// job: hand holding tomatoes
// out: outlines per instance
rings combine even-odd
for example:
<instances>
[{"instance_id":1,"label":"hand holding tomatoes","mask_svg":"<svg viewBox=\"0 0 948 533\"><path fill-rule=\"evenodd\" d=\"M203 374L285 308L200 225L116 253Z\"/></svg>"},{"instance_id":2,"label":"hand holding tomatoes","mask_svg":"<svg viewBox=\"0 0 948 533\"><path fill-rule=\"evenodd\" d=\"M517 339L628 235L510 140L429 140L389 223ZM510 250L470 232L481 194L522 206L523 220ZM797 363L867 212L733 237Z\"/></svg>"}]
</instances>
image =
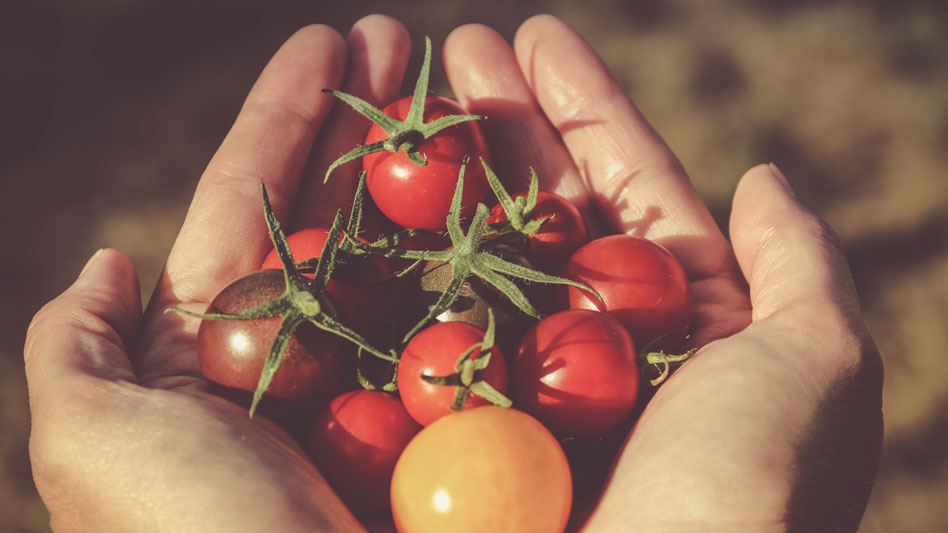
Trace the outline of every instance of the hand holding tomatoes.
<instances>
[{"instance_id":1,"label":"hand holding tomatoes","mask_svg":"<svg viewBox=\"0 0 948 533\"><path fill-rule=\"evenodd\" d=\"M540 185L569 199L611 232L638 234L658 241L680 260L693 289L692 343L705 348L655 395L622 448L601 497L585 524L589 530L670 529L694 522L710 528L738 523L812 530L854 530L870 491L881 438L879 357L861 321L846 264L823 225L795 201L780 173L764 166L745 175L734 200L731 249L696 196L679 165L583 40L555 18L541 15L524 23L513 48L484 26L455 30L445 46L446 70L461 103L471 112L493 117L483 125L500 176L521 176L532 165L546 181ZM269 248L267 229L260 221L257 191L261 175L274 192L274 212L288 218L306 159L333 102L310 88L339 85L346 61L343 40L329 28L316 26L298 32L280 51L261 76L233 130L209 166L156 291L142 315L134 269L122 255L109 250L92 259L74 286L39 313L28 333L26 363L33 413L31 456L36 483L57 529L102 530L206 529L211 530L347 531L361 528L298 445L282 428L211 394L198 368L196 322L162 312L171 305L202 312L222 287L256 268ZM519 411L484 406L445 416L422 431L408 447L394 475L397 523L414 532L456 510L463 524L502 518L488 528L562 530L569 515L569 477L561 449L541 424ZM380 104L393 100L405 59L403 27L383 16L357 22L358 36L370 41L350 52L348 91ZM469 483L452 483L444 492L429 475L452 470L427 465L447 465L484 482L468 497ZM573 512L574 526L582 525L587 515ZM365 139L360 132L348 139L354 147ZM322 176L303 176L306 184Z\"/></svg>"}]
</instances>

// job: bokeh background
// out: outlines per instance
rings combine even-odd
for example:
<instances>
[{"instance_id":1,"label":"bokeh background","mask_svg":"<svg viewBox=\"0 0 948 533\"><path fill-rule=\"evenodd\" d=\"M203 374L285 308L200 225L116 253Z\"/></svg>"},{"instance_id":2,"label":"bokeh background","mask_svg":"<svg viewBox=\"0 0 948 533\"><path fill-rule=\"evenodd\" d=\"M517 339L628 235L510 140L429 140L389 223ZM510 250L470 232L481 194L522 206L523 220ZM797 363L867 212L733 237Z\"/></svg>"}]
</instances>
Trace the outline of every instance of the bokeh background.
<instances>
[{"instance_id":1,"label":"bokeh background","mask_svg":"<svg viewBox=\"0 0 948 533\"><path fill-rule=\"evenodd\" d=\"M147 298L185 213L197 179L237 113L242 99L267 59L297 27L316 21L344 31L361 16L377 11L394 15L406 23L417 44L428 33L438 48L451 28L470 21L489 24L510 39L521 20L543 11L561 16L587 38L679 156L722 226L726 224L730 198L740 174L756 163L775 161L788 176L802 200L837 228L848 251L869 325L886 361L886 438L880 474L861 532L948 531L948 257L948 4L939 0L763 1L540 1L512 0L386 2L382 1L88 0L81 2L34 0L27 4L5 2L0 19L0 233L4 254L0 274L0 531L48 531L48 517L32 483L27 451L29 417L21 348L29 319L41 305L67 287L94 250L107 245L125 251L136 263ZM441 94L449 93L440 66L435 66L433 87ZM414 72L421 61L416 49L409 69Z\"/></svg>"}]
</instances>

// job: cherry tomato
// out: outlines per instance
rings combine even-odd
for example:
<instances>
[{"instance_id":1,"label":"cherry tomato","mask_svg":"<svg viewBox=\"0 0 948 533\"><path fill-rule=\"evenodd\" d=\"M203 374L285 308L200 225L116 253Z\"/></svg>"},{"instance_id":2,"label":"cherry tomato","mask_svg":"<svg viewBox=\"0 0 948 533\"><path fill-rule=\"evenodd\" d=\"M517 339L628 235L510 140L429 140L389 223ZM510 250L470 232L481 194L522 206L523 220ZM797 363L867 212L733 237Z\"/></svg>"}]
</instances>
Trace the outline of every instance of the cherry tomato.
<instances>
[{"instance_id":1,"label":"cherry tomato","mask_svg":"<svg viewBox=\"0 0 948 533\"><path fill-rule=\"evenodd\" d=\"M346 341L309 323L302 323L295 331L290 340L283 359L264 396L261 407L281 405L277 408L282 411L286 400L295 400L297 404L311 403L316 400L327 399L339 392L340 384L349 373L352 350ZM239 395L249 403L250 396L257 386L264 363L280 325L280 316L248 320L202 320L198 332L198 355L201 371L208 380L226 388L247 392ZM281 295L285 289L284 274L278 270L264 270L248 274L225 287L211 302L206 313L234 314L267 302ZM334 304L326 297L320 301L324 308L334 314Z\"/></svg>"},{"instance_id":2,"label":"cherry tomato","mask_svg":"<svg viewBox=\"0 0 948 533\"><path fill-rule=\"evenodd\" d=\"M421 532L558 532L564 530L569 516L572 486L565 455L553 435L533 418L519 410L488 406L451 414L423 429L407 446L396 466L392 481L391 498L395 522L400 531Z\"/></svg>"},{"instance_id":3,"label":"cherry tomato","mask_svg":"<svg viewBox=\"0 0 948 533\"><path fill-rule=\"evenodd\" d=\"M320 257L323 248L329 233L329 229L320 227L304 229L293 233L286 238L294 259L297 263ZM393 273L391 269L381 257L373 257L362 263L353 266L341 262L334 272L334 277L349 281L368 281L385 279ZM261 265L261 269L282 269L282 264L274 248L266 257ZM356 238L362 243L369 244L363 237ZM306 273L305 276L312 278L312 274ZM340 234L340 241L344 238Z\"/></svg>"},{"instance_id":4,"label":"cherry tomato","mask_svg":"<svg viewBox=\"0 0 948 533\"><path fill-rule=\"evenodd\" d=\"M635 345L625 328L606 313L587 310L568 310L546 317L525 335L512 366L512 386L517 407L534 416L555 433L563 435L596 435L604 433L621 423L633 410L637 398L639 377Z\"/></svg>"},{"instance_id":5,"label":"cherry tomato","mask_svg":"<svg viewBox=\"0 0 948 533\"><path fill-rule=\"evenodd\" d=\"M489 161L488 147L477 121L467 121L444 129L419 144L418 150L427 160L427 165L419 165L410 161L405 153L381 151L363 156L363 168L367 172L366 185L378 208L391 220L404 227L437 231L445 229L447 217L463 158L468 155L474 163L481 157ZM465 174L462 201L462 218L472 216L477 203L485 198L489 189L483 167L478 163L468 165ZM465 114L464 110L453 101L429 95L425 101L424 122L431 122L447 115ZM405 97L387 106L382 112L401 121L406 118L412 97ZM372 124L364 143L369 144L388 138L388 134L378 125Z\"/></svg>"},{"instance_id":6,"label":"cherry tomato","mask_svg":"<svg viewBox=\"0 0 948 533\"><path fill-rule=\"evenodd\" d=\"M528 236L517 244L520 250L535 267L543 272L554 273L558 271L563 263L580 247L589 241L589 234L581 213L570 201L555 193L538 190L537 203L533 211L533 218L537 220L552 216L554 217L545 223L537 233ZM491 224L507 220L507 216L501 204L496 204L486 223ZM513 200L527 196L526 191L512 195Z\"/></svg>"},{"instance_id":7,"label":"cherry tomato","mask_svg":"<svg viewBox=\"0 0 948 533\"><path fill-rule=\"evenodd\" d=\"M560 276L589 285L603 298L602 303L587 292L571 286L561 291L566 293L569 308L604 311L617 320L629 331L637 345L643 346L659 338L663 340L653 347L674 351L680 344L691 321L693 302L689 283L686 273L677 260L667 249L648 239L627 235L611 235L594 240L577 250L563 266Z\"/></svg>"},{"instance_id":8,"label":"cherry tomato","mask_svg":"<svg viewBox=\"0 0 948 533\"><path fill-rule=\"evenodd\" d=\"M421 428L409 415L396 397L380 391L366 390L354 390L338 396L316 416L307 435L306 447L317 467L347 506L359 515L389 509L391 477L396 463L403 449Z\"/></svg>"},{"instance_id":9,"label":"cherry tomato","mask_svg":"<svg viewBox=\"0 0 948 533\"><path fill-rule=\"evenodd\" d=\"M397 384L400 395L407 411L419 423L426 426L439 418L453 412L450 408L455 401L456 387L431 384L421 379L421 375L437 377L454 373L457 360L467 349L483 341L484 332L475 326L462 322L439 322L423 330L413 337L403 351L398 367ZM502 394L506 394L508 377L504 356L498 347L494 345L488 366L481 372L480 378ZM489 401L475 394L469 394L463 409L491 405ZM480 357L480 347L472 352L471 359Z\"/></svg>"},{"instance_id":10,"label":"cherry tomato","mask_svg":"<svg viewBox=\"0 0 948 533\"><path fill-rule=\"evenodd\" d=\"M333 273L333 277L327 285L326 290L338 304L344 319L349 326L360 332L368 332L375 328L383 317L394 309L397 301L398 284L389 279L394 273L394 266L381 257L373 257L358 265L340 264ZM309 228L295 232L286 238L294 259L298 263L319 257L329 233L328 228ZM261 265L261 269L281 269L282 265L275 249L270 251ZM302 275L312 278L314 274L306 273ZM361 242L368 244L365 239L359 238Z\"/></svg>"}]
</instances>

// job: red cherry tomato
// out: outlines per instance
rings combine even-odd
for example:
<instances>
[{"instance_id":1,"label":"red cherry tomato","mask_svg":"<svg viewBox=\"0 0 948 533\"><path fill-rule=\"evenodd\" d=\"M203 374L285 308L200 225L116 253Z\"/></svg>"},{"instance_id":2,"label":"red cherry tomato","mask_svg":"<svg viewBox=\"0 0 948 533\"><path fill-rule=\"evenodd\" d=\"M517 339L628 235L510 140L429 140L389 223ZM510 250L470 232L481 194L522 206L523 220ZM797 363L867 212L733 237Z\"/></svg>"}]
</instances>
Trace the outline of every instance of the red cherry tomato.
<instances>
[{"instance_id":1,"label":"red cherry tomato","mask_svg":"<svg viewBox=\"0 0 948 533\"><path fill-rule=\"evenodd\" d=\"M481 157L490 160L486 142L477 121L467 121L444 129L419 144L418 151L428 160L424 166L411 162L405 153L382 151L363 156L363 168L367 172L366 185L378 208L390 219L403 227L438 231L444 228L463 158L469 155L473 164L468 164L464 178L464 190L462 198L462 217L472 216L476 205L485 198L489 188L483 168L477 160ZM453 101L429 95L425 101L424 122L430 122L447 115L465 114L464 110ZM399 120L406 119L412 97L405 97L382 109L385 114ZM364 143L370 144L390 137L381 127L372 124Z\"/></svg>"},{"instance_id":2,"label":"red cherry tomato","mask_svg":"<svg viewBox=\"0 0 948 533\"><path fill-rule=\"evenodd\" d=\"M565 455L552 434L533 418L519 410L488 406L454 413L444 417L422 430L407 446L396 466L391 485L392 511L399 531L422 532L559 532L565 529L569 515L572 487Z\"/></svg>"},{"instance_id":3,"label":"red cherry tomato","mask_svg":"<svg viewBox=\"0 0 948 533\"><path fill-rule=\"evenodd\" d=\"M527 237L519 244L520 250L535 268L548 273L556 273L562 264L580 247L589 241L589 234L581 213L570 201L557 194L547 191L538 191L537 203L533 212L533 218L537 220L552 216L554 217L544 224L539 232ZM487 221L488 225L508 219L502 205L498 204L492 209L492 213ZM512 195L513 199L527 196L526 191Z\"/></svg>"},{"instance_id":4,"label":"red cherry tomato","mask_svg":"<svg viewBox=\"0 0 948 533\"><path fill-rule=\"evenodd\" d=\"M468 348L483 341L484 332L475 326L462 322L441 322L426 328L413 337L405 348L400 359L397 378L398 390L406 409L416 421L425 426L443 416L453 412L450 408L454 403L456 387L430 384L420 378L421 374L436 377L454 374L456 361ZM506 394L508 377L504 356L494 345L488 366L483 370L480 377L502 394ZM488 400L471 393L463 408L467 409L492 404ZM480 347L472 353L471 360L480 357Z\"/></svg>"},{"instance_id":5,"label":"red cherry tomato","mask_svg":"<svg viewBox=\"0 0 948 533\"><path fill-rule=\"evenodd\" d=\"M632 412L637 398L639 374L634 343L624 327L605 313L587 310L567 310L542 319L523 339L511 369L516 406L535 417L555 433L563 435L596 435L604 433L621 423Z\"/></svg>"},{"instance_id":6,"label":"red cherry tomato","mask_svg":"<svg viewBox=\"0 0 948 533\"><path fill-rule=\"evenodd\" d=\"M675 257L664 247L648 239L627 235L611 235L594 240L577 250L563 266L560 276L589 285L602 297L603 303L586 291L571 286L564 290L567 294L569 308L604 311L617 320L629 331L637 345L644 346L662 336L662 341L653 347L671 350L678 348L691 321L693 301L686 273Z\"/></svg>"},{"instance_id":7,"label":"red cherry tomato","mask_svg":"<svg viewBox=\"0 0 948 533\"><path fill-rule=\"evenodd\" d=\"M397 299L397 283L392 283L389 278L394 274L394 265L381 257L372 257L355 268L351 265L340 264L333 273L333 277L327 285L326 290L338 304L344 319L349 326L360 332L370 332L385 315L394 309ZM295 232L286 238L294 259L298 263L319 257L329 233L328 228L310 228ZM282 265L276 250L271 250L261 265L261 269L281 269ZM313 274L306 273L305 276L312 278ZM368 244L365 239L359 238L361 242Z\"/></svg>"},{"instance_id":8,"label":"red cherry tomato","mask_svg":"<svg viewBox=\"0 0 948 533\"><path fill-rule=\"evenodd\" d=\"M350 359L352 350L344 340L309 323L303 323L295 331L289 342L284 358L265 394L260 408L275 407L282 412L289 402L300 406L335 395L351 369ZM201 371L208 380L221 386L247 392L238 395L249 404L250 396L257 386L264 363L280 325L280 316L249 320L202 320L198 332L198 355ZM215 297L207 309L207 313L235 314L272 300L285 291L284 274L278 270L264 270L249 274L228 285ZM334 304L328 300L322 300L323 308L334 309Z\"/></svg>"},{"instance_id":9,"label":"red cherry tomato","mask_svg":"<svg viewBox=\"0 0 948 533\"><path fill-rule=\"evenodd\" d=\"M310 259L319 257L325 244L329 231L327 228L309 228L298 231L287 236L287 243L295 261L299 263ZM275 249L272 249L261 264L261 269L282 269L282 264ZM314 274L306 273L305 276L312 278Z\"/></svg>"},{"instance_id":10,"label":"red cherry tomato","mask_svg":"<svg viewBox=\"0 0 948 533\"><path fill-rule=\"evenodd\" d=\"M347 506L359 515L389 509L391 477L398 458L407 444L421 428L409 415L396 397L380 391L354 390L337 397L316 416L306 437L306 447L317 467Z\"/></svg>"}]
</instances>

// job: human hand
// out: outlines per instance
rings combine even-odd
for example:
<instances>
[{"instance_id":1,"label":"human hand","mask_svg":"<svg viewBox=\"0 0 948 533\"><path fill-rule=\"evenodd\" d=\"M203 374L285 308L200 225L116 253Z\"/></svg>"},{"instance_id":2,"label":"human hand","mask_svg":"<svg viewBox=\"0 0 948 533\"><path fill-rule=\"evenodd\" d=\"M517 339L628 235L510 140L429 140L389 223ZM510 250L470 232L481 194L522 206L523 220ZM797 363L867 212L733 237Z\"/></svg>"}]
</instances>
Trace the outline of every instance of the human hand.
<instances>
[{"instance_id":1,"label":"human hand","mask_svg":"<svg viewBox=\"0 0 948 533\"><path fill-rule=\"evenodd\" d=\"M602 220L602 231L631 233L655 240L673 252L687 271L695 300L692 337L698 354L665 383L651 400L620 453L602 497L586 523L586 530L698 531L737 530L855 531L872 488L881 447L881 359L864 325L846 261L833 232L797 202L777 167L757 166L744 175L735 194L730 225L732 247L718 229L674 155L636 109L589 46L558 19L539 15L521 25L512 48L492 30L479 26L460 27L447 39L444 49L446 71L458 98L468 111L490 117L483 123L500 176L526 176L528 165L536 167L543 188L554 190L580 204L589 218Z\"/></svg>"},{"instance_id":2,"label":"human hand","mask_svg":"<svg viewBox=\"0 0 948 533\"><path fill-rule=\"evenodd\" d=\"M234 125L199 182L192 205L146 312L142 315L137 276L127 257L108 249L93 257L73 286L42 309L33 320L27 336L25 358L32 414L31 455L35 481L57 531L344 531L361 529L291 437L261 415L250 419L245 408L211 395L198 367L195 341L198 320L163 311L174 305L202 313L214 295L233 279L258 268L271 245L260 208L260 179L266 182L275 211L286 221L295 205L317 206L295 212L299 225L319 222L352 198L355 181L341 176L328 185L310 189L301 177L315 141L314 162L324 168L334 157L360 141L368 126L353 122L353 113L319 89L336 86L378 105L396 97L409 52L408 32L388 17L369 16L356 23L345 40L329 27L311 26L299 31L276 53L252 89ZM333 131L332 138L317 134L324 125Z\"/></svg>"}]
</instances>

